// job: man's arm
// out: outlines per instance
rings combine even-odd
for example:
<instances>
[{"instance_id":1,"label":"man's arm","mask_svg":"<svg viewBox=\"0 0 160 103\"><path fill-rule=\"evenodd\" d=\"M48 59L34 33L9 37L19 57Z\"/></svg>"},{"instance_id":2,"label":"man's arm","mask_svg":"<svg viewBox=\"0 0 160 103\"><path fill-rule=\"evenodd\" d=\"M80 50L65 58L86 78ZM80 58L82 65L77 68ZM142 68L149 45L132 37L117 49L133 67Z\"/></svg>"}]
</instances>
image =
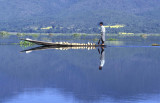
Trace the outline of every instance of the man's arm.
<instances>
[{"instance_id":1,"label":"man's arm","mask_svg":"<svg viewBox=\"0 0 160 103\"><path fill-rule=\"evenodd\" d=\"M101 35L103 33L103 29L101 25Z\"/></svg>"}]
</instances>

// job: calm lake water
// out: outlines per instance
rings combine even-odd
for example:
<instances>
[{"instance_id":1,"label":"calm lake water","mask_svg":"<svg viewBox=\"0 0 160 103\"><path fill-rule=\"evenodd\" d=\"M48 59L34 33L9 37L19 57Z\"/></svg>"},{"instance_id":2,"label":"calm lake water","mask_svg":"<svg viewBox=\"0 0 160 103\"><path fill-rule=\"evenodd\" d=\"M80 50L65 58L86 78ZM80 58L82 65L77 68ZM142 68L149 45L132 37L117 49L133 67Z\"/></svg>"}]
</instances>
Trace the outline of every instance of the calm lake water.
<instances>
[{"instance_id":1,"label":"calm lake water","mask_svg":"<svg viewBox=\"0 0 160 103\"><path fill-rule=\"evenodd\" d=\"M149 47L153 43L159 43L160 37L149 37L145 39L140 37L117 37L120 41L107 42L108 47L104 48L105 58L105 63L102 69L103 70L99 70L100 60L100 55L97 48L92 50L71 50L73 49L65 50L57 50L53 49L37 51L33 51L27 54L19 52L23 50L32 48L37 46L25 48L18 45L0 45L0 103L160 103L160 56L159 58L160 51L160 47ZM0 39L0 43L13 43L21 41L17 37L11 36L10 38ZM86 42L87 40L72 39L74 40L67 40L70 41Z\"/></svg>"}]
</instances>

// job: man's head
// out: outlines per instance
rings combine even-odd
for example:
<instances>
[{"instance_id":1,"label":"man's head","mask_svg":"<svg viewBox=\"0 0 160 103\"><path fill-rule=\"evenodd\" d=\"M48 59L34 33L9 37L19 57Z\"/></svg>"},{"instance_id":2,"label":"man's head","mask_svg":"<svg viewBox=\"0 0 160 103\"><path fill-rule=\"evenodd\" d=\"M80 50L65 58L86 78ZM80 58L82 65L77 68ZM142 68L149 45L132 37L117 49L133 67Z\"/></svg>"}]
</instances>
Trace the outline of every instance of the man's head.
<instances>
[{"instance_id":1,"label":"man's head","mask_svg":"<svg viewBox=\"0 0 160 103\"><path fill-rule=\"evenodd\" d=\"M103 24L103 22L100 22L99 25L102 26Z\"/></svg>"}]
</instances>

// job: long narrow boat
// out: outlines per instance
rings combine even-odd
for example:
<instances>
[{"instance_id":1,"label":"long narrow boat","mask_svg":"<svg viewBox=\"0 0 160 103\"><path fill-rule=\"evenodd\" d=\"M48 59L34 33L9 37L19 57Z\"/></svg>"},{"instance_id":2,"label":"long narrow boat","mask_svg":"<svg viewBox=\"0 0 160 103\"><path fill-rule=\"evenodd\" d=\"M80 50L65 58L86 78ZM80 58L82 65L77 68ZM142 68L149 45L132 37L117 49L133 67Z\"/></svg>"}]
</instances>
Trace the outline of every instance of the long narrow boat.
<instances>
[{"instance_id":1,"label":"long narrow boat","mask_svg":"<svg viewBox=\"0 0 160 103\"><path fill-rule=\"evenodd\" d=\"M120 47L125 48L123 47L127 48L125 47L130 48L160 48L160 46L113 46L99 45L88 43L89 44L79 43L69 43L55 42L56 43L52 42L48 42L40 41L29 39L20 39L22 40L37 44L37 45L41 45L42 46L32 48L30 49L24 50L20 52L22 52L31 53L29 52L36 51L50 49L66 50L71 49L85 49L89 50L96 49L96 47L100 47L104 48L109 47Z\"/></svg>"},{"instance_id":2,"label":"long narrow boat","mask_svg":"<svg viewBox=\"0 0 160 103\"><path fill-rule=\"evenodd\" d=\"M26 38L28 39L20 39L22 40L37 44L37 45L50 46L54 46L67 47L101 47L99 46L104 47L107 45L97 45L94 43L75 43L61 42L49 42L39 41L30 39Z\"/></svg>"}]
</instances>

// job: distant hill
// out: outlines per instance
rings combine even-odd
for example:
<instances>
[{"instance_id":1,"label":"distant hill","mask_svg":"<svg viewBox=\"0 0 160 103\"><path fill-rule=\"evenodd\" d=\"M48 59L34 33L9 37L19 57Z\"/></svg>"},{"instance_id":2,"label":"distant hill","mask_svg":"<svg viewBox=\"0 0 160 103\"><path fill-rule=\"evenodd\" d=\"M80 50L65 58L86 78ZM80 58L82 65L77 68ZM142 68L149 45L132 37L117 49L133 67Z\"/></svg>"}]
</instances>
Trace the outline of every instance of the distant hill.
<instances>
[{"instance_id":1,"label":"distant hill","mask_svg":"<svg viewBox=\"0 0 160 103\"><path fill-rule=\"evenodd\" d=\"M93 32L98 32L97 25L99 21L103 21L107 25L123 24L127 27L119 29L108 29L108 32L112 32L116 33L120 31L121 32L132 32L137 33L141 32L148 33L158 33L160 32L159 28L160 24L160 5L159 7L160 1L158 0L0 0L0 30L12 31L25 32L84 32L88 33ZM41 27L45 27L50 26L54 27L50 30L45 30L45 31L40 29Z\"/></svg>"}]
</instances>

